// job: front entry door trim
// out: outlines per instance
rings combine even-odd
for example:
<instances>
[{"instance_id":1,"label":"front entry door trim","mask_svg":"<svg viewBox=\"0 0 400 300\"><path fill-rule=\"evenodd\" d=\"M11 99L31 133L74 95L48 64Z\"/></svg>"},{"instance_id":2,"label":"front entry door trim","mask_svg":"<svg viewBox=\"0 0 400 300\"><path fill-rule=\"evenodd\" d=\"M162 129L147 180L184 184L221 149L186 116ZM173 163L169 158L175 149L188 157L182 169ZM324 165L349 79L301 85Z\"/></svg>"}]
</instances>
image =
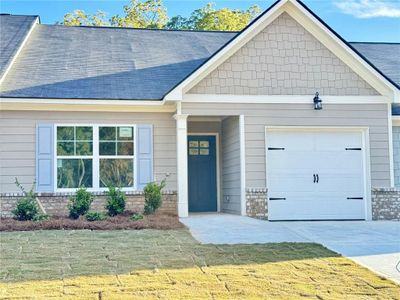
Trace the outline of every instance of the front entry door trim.
<instances>
[{"instance_id":1,"label":"front entry door trim","mask_svg":"<svg viewBox=\"0 0 400 300\"><path fill-rule=\"evenodd\" d=\"M202 132L200 133L189 133L186 135L191 136L215 136L216 144L216 168L217 186L217 212L221 212L220 197L220 160L219 141L219 133L215 132Z\"/></svg>"}]
</instances>

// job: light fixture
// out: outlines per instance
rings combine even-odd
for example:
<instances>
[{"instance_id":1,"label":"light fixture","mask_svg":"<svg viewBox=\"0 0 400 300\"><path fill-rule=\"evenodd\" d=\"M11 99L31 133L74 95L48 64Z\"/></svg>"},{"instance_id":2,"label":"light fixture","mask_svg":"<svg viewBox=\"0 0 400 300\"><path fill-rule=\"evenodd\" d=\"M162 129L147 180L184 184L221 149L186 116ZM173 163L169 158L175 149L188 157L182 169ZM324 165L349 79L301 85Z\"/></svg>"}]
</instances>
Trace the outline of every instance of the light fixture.
<instances>
[{"instance_id":1,"label":"light fixture","mask_svg":"<svg viewBox=\"0 0 400 300\"><path fill-rule=\"evenodd\" d=\"M316 110L322 110L322 101L319 97L319 93L317 91L313 100L314 106L315 111Z\"/></svg>"}]
</instances>

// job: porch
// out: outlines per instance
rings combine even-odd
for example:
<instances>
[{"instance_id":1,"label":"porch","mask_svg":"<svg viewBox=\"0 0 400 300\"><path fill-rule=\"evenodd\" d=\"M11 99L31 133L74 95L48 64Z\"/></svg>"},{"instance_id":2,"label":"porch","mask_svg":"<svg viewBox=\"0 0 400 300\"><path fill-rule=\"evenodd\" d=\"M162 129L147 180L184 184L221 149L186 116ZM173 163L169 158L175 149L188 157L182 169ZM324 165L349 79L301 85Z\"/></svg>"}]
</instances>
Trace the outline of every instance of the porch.
<instances>
[{"instance_id":1,"label":"porch","mask_svg":"<svg viewBox=\"0 0 400 300\"><path fill-rule=\"evenodd\" d=\"M245 172L244 158L245 154L244 143L244 116L214 116L208 117L200 116L174 115L177 122L177 136L178 196L178 213L180 217L187 217L190 212L222 212L240 215L246 215Z\"/></svg>"}]
</instances>

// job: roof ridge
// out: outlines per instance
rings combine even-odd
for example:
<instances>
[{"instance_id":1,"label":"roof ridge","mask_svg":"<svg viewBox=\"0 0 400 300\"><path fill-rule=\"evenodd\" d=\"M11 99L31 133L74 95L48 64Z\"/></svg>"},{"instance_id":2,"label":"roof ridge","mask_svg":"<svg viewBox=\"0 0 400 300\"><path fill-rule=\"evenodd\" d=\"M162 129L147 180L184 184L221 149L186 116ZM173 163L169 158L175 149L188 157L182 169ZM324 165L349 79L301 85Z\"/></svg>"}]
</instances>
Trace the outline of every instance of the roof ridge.
<instances>
[{"instance_id":1,"label":"roof ridge","mask_svg":"<svg viewBox=\"0 0 400 300\"><path fill-rule=\"evenodd\" d=\"M128 27L106 26L91 26L93 25L68 26L60 24L39 24L43 26L55 27L76 28L81 28L85 29L86 28L101 29L128 30L149 31L173 32L186 32L207 33L238 33L241 31L232 31L210 30L204 30L174 29L152 28L144 28Z\"/></svg>"}]
</instances>

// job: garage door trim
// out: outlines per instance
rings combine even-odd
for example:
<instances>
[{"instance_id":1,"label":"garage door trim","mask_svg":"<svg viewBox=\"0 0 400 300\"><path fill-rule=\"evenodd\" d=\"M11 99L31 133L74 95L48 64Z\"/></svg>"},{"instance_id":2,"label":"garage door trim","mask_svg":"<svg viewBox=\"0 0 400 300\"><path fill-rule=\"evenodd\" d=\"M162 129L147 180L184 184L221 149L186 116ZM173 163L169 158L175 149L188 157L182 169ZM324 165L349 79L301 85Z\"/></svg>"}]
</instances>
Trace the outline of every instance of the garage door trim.
<instances>
[{"instance_id":1,"label":"garage door trim","mask_svg":"<svg viewBox=\"0 0 400 300\"><path fill-rule=\"evenodd\" d=\"M366 198L364 202L365 210L365 220L372 220L371 188L370 156L369 127L334 127L306 126L265 126L265 157L266 161L265 165L266 169L266 187L269 192L268 181L268 176L269 172L268 163L268 132L275 131L287 131L292 132L297 131L306 132L304 131L331 132L356 132L361 133L362 137L363 158L364 180L364 194ZM267 203L270 208L270 200L268 197Z\"/></svg>"}]
</instances>

